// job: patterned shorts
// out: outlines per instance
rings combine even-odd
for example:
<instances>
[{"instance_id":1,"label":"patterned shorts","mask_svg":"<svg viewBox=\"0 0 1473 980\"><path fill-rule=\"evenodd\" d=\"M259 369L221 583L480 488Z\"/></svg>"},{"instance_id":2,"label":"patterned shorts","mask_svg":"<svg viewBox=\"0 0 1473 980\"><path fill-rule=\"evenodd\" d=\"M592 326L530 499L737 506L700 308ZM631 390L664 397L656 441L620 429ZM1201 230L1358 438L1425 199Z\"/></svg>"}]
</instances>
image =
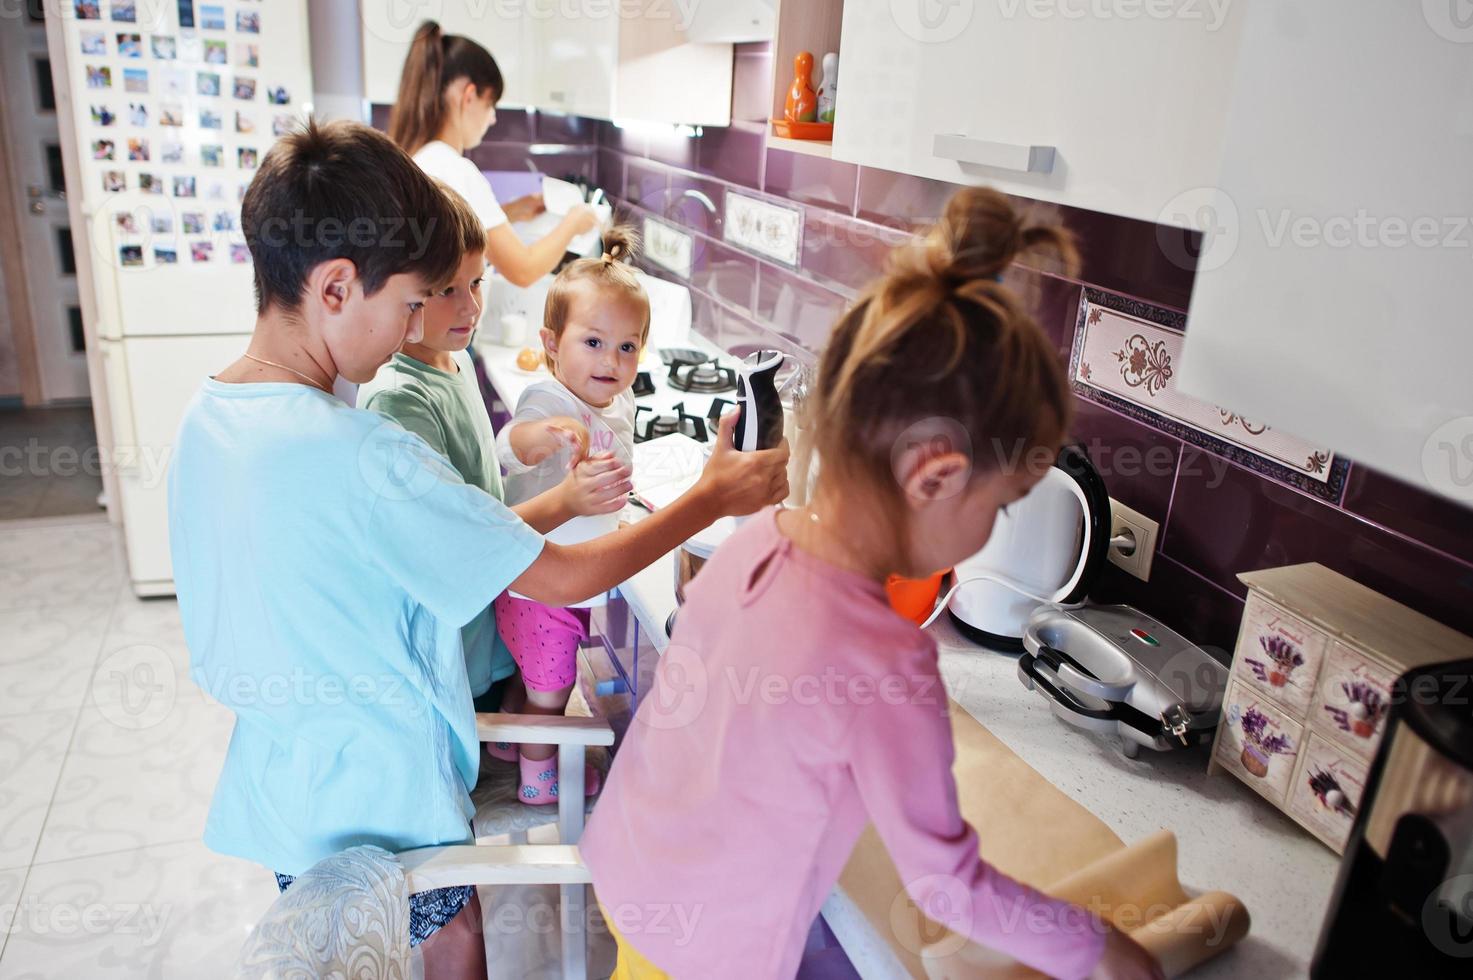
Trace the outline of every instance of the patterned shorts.
<instances>
[{"instance_id":1,"label":"patterned shorts","mask_svg":"<svg viewBox=\"0 0 1473 980\"><path fill-rule=\"evenodd\" d=\"M432 936L465 908L475 893L475 886L456 886L411 894L409 900L410 907L409 936L411 946L417 946ZM279 891L284 892L296 880L294 876L275 873Z\"/></svg>"}]
</instances>

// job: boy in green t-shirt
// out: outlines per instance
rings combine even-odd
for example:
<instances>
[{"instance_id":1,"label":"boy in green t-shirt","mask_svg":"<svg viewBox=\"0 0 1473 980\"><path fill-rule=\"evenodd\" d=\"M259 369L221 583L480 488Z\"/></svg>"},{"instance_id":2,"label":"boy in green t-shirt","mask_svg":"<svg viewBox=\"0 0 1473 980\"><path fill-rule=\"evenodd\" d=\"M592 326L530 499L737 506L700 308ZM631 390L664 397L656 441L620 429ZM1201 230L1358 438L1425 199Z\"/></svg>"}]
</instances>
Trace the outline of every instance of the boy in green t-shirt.
<instances>
[{"instance_id":1,"label":"boy in green t-shirt","mask_svg":"<svg viewBox=\"0 0 1473 980\"><path fill-rule=\"evenodd\" d=\"M427 299L423 317L423 338L406 344L360 393L360 404L398 422L444 456L465 482L503 499L501 477L495 454L495 437L467 349L481 314L485 232L472 209L455 191L441 184L454 212L462 258L454 279ZM606 453L580 461L558 487L511 509L534 529L544 534L575 516L619 511L631 487L629 470ZM517 667L498 633L490 604L461 630L468 676L477 711L518 710L520 689L507 686ZM514 749L500 744L489 749L496 756L515 761ZM569 432L570 445L578 433Z\"/></svg>"}]
</instances>

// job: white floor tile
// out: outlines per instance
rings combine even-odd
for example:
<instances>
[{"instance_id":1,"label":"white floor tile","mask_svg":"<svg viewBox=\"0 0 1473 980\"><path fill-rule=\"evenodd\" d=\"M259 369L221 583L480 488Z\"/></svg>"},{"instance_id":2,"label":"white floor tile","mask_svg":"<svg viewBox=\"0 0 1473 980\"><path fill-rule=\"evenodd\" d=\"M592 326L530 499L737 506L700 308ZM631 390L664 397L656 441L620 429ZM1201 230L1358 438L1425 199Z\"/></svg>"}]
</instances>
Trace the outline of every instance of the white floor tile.
<instances>
[{"instance_id":1,"label":"white floor tile","mask_svg":"<svg viewBox=\"0 0 1473 980\"><path fill-rule=\"evenodd\" d=\"M195 694L169 695L135 685L126 700L88 704L83 708L71 748L63 768L35 860L41 863L168 842L199 839L233 724L233 713Z\"/></svg>"},{"instance_id":2,"label":"white floor tile","mask_svg":"<svg viewBox=\"0 0 1473 980\"><path fill-rule=\"evenodd\" d=\"M112 603L118 586L127 577L120 532L105 522L88 521L71 524L62 524L13 529L0 528L0 609L51 607L72 607L82 604Z\"/></svg>"},{"instance_id":3,"label":"white floor tile","mask_svg":"<svg viewBox=\"0 0 1473 980\"><path fill-rule=\"evenodd\" d=\"M31 863L57 782L79 708L21 715L0 719L0 815L0 869L24 868Z\"/></svg>"},{"instance_id":4,"label":"white floor tile","mask_svg":"<svg viewBox=\"0 0 1473 980\"><path fill-rule=\"evenodd\" d=\"M139 599L128 585L120 588L91 682L86 703L95 704L124 701L140 702L146 692L152 691L168 698L196 698L204 696L189 678L189 655L178 613L177 601L173 599Z\"/></svg>"},{"instance_id":5,"label":"white floor tile","mask_svg":"<svg viewBox=\"0 0 1473 980\"><path fill-rule=\"evenodd\" d=\"M87 696L89 681L105 637L111 611L111 603L0 610L0 688L0 717L61 708L78 709Z\"/></svg>"},{"instance_id":6,"label":"white floor tile","mask_svg":"<svg viewBox=\"0 0 1473 980\"><path fill-rule=\"evenodd\" d=\"M193 980L226 976L247 934L278 894L272 875L252 864L214 854L196 841L34 866L19 901L16 921L0 962L0 978L8 980L140 978Z\"/></svg>"},{"instance_id":7,"label":"white floor tile","mask_svg":"<svg viewBox=\"0 0 1473 980\"><path fill-rule=\"evenodd\" d=\"M14 869L0 870L0 954L3 954L3 949L13 917L13 909L17 904L27 872L23 867Z\"/></svg>"}]
</instances>

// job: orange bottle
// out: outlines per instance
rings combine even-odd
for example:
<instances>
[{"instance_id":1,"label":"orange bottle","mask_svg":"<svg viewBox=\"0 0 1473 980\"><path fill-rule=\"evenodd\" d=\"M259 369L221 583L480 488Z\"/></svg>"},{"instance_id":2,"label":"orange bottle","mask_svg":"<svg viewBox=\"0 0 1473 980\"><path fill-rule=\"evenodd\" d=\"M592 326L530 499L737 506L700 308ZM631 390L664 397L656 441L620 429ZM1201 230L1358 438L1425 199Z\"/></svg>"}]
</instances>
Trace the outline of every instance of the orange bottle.
<instances>
[{"instance_id":1,"label":"orange bottle","mask_svg":"<svg viewBox=\"0 0 1473 980\"><path fill-rule=\"evenodd\" d=\"M817 96L811 85L811 77L814 60L812 53L803 50L794 58L795 76L786 97L784 116L790 122L815 122L817 118Z\"/></svg>"}]
</instances>

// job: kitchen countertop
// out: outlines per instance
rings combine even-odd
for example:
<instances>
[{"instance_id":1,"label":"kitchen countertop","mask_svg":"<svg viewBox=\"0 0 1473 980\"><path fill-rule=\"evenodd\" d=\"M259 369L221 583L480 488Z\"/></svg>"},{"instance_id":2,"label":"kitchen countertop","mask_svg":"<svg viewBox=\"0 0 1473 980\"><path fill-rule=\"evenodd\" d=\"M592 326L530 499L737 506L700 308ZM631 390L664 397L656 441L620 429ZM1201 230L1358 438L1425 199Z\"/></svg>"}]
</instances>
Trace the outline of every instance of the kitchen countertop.
<instances>
[{"instance_id":1,"label":"kitchen countertop","mask_svg":"<svg viewBox=\"0 0 1473 980\"><path fill-rule=\"evenodd\" d=\"M1025 689L1017 678L1015 658L983 651L962 637L944 617L931 627L940 648L940 668L951 697L1045 778L1097 816L1128 844L1165 827L1178 836L1180 878L1189 891L1226 890L1244 902L1252 918L1251 932L1237 947L1192 973L1193 978L1253 976L1265 980L1306 976L1339 864L1337 856L1229 774L1207 775L1208 747L1166 754L1143 750L1137 760L1126 759L1115 742L1071 728L1054 717L1043 697ZM663 652L668 642L663 625L675 608L673 558L668 554L622 584L619 589L656 651ZM898 976L885 946L849 908L838 889L824 908L831 927L865 979ZM505 401L514 383L525 387L532 379L526 372L494 367L496 352L510 350L492 345L480 349L492 382ZM654 665L641 665L646 676Z\"/></svg>"}]
</instances>

